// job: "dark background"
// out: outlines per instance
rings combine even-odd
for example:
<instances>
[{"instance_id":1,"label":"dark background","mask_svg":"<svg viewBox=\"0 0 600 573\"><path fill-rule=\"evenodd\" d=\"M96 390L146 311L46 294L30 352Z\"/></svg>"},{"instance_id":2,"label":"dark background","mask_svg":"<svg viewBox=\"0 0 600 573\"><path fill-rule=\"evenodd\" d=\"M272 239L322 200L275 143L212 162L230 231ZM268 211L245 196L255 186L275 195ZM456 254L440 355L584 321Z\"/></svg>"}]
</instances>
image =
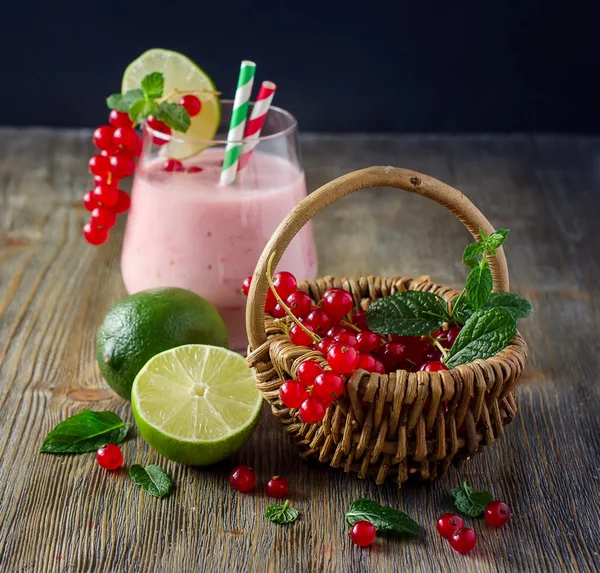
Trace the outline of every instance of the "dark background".
<instances>
[{"instance_id":1,"label":"dark background","mask_svg":"<svg viewBox=\"0 0 600 573\"><path fill-rule=\"evenodd\" d=\"M1 7L0 62L0 125L92 126L105 122L104 96L119 89L121 75L127 64L149 47L165 47L186 53L211 75L225 96L232 97L241 59L257 61L257 81L267 78L279 84L275 102L298 116L303 131L502 132L524 131L600 133L600 76L600 3L505 1L452 2L448 1L295 2L181 1L95 2L3 1Z\"/></svg>"}]
</instances>

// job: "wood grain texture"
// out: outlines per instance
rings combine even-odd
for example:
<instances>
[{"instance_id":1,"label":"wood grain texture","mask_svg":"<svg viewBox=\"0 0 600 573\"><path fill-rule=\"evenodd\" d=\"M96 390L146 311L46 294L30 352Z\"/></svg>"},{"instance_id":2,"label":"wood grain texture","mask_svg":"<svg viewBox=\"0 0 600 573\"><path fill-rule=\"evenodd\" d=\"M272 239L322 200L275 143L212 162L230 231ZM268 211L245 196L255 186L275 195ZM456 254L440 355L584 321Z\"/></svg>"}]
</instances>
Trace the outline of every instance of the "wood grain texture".
<instances>
[{"instance_id":1,"label":"wood grain texture","mask_svg":"<svg viewBox=\"0 0 600 573\"><path fill-rule=\"evenodd\" d=\"M304 463L294 452L268 410L251 442L234 458L204 471L178 466L153 453L134 430L123 448L127 464L158 462L174 478L175 492L165 501L144 496L123 471L110 474L97 467L93 455L55 457L36 453L45 435L62 419L85 408L113 410L132 423L129 404L110 393L98 372L93 353L95 331L106 311L125 294L118 269L122 221L104 248L88 248L79 233L86 216L79 199L89 184L85 163L92 150L88 131L0 130L0 529L0 571L391 571L598 571L600 567L600 383L600 305L598 299L600 236L596 229L600 205L600 140L591 138L526 137L306 136L301 140L310 190L342 174L368 165L389 164L425 172L465 192L494 225L512 229L506 248L512 290L530 298L537 312L521 326L530 349L530 361L517 390L518 416L499 442L434 485L380 486L314 463ZM459 286L466 276L459 258L469 235L460 222L428 200L390 190L371 189L345 198L314 218L321 274L429 275L438 282ZM489 488L513 509L513 519L502 531L493 530L480 521L468 520L480 536L477 550L467 558L451 551L434 530L435 517L452 508L449 491L464 475L474 486ZM345 532L344 511L360 495L401 508L424 526L418 539L381 538L367 551L352 546ZM263 494L263 484L273 472L289 477L293 504L302 511L302 519L290 527L275 526L262 517L269 501ZM228 486L227 472L239 462L255 466L261 484L254 495L238 495ZM348 232L360 220L362 233Z\"/></svg>"}]
</instances>

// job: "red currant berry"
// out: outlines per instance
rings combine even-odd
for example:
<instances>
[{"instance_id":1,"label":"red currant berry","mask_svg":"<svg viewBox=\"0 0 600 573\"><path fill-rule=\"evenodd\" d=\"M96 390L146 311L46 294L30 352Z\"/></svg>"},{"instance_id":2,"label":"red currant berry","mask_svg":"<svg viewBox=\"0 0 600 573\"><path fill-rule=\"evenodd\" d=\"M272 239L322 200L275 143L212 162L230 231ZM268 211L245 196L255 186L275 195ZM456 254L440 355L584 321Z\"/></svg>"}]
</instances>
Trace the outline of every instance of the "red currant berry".
<instances>
[{"instance_id":1,"label":"red currant berry","mask_svg":"<svg viewBox=\"0 0 600 573\"><path fill-rule=\"evenodd\" d=\"M191 166L186 169L187 174L188 173L199 173L203 171L203 168L198 166Z\"/></svg>"},{"instance_id":2,"label":"red currant berry","mask_svg":"<svg viewBox=\"0 0 600 573\"><path fill-rule=\"evenodd\" d=\"M284 308L278 303L274 306L274 307L271 313L274 318L282 318L286 316L286 312Z\"/></svg>"},{"instance_id":3,"label":"red currant berry","mask_svg":"<svg viewBox=\"0 0 600 573\"><path fill-rule=\"evenodd\" d=\"M129 116L126 112L121 112L117 110L112 110L109 115L109 122L111 126L115 128L124 127L133 127L133 122Z\"/></svg>"},{"instance_id":4,"label":"red currant berry","mask_svg":"<svg viewBox=\"0 0 600 573\"><path fill-rule=\"evenodd\" d=\"M423 356L424 361L429 362L441 362L443 358L441 351L437 347L432 347L425 352Z\"/></svg>"},{"instance_id":5,"label":"red currant berry","mask_svg":"<svg viewBox=\"0 0 600 573\"><path fill-rule=\"evenodd\" d=\"M125 212L129 209L131 202L130 198L127 192L122 190L118 190L118 199L116 204L112 208L117 214L121 214Z\"/></svg>"},{"instance_id":6,"label":"red currant berry","mask_svg":"<svg viewBox=\"0 0 600 573\"><path fill-rule=\"evenodd\" d=\"M181 161L176 159L170 158L164 162L163 166L163 170L167 172L181 172L186 171Z\"/></svg>"},{"instance_id":7,"label":"red currant berry","mask_svg":"<svg viewBox=\"0 0 600 573\"><path fill-rule=\"evenodd\" d=\"M103 176L107 174L111 169L109 158L103 155L97 154L90 158L88 164L89 170L92 174L97 175Z\"/></svg>"},{"instance_id":8,"label":"red currant berry","mask_svg":"<svg viewBox=\"0 0 600 573\"><path fill-rule=\"evenodd\" d=\"M297 381L287 381L281 385L279 392L282 403L289 408L299 408L304 401L308 398L308 391L304 385Z\"/></svg>"},{"instance_id":9,"label":"red currant berry","mask_svg":"<svg viewBox=\"0 0 600 573\"><path fill-rule=\"evenodd\" d=\"M353 543L361 547L366 547L370 545L375 541L376 535L376 529L369 521L358 521L351 527L349 534Z\"/></svg>"},{"instance_id":10,"label":"red currant berry","mask_svg":"<svg viewBox=\"0 0 600 573\"><path fill-rule=\"evenodd\" d=\"M138 157L140 150L140 143L138 135L134 128L129 128L121 127L114 130L113 139L114 143L118 150L132 157Z\"/></svg>"},{"instance_id":11,"label":"red currant berry","mask_svg":"<svg viewBox=\"0 0 600 573\"><path fill-rule=\"evenodd\" d=\"M319 336L323 336L336 325L337 321L323 309L314 309L308 315L305 320L305 324L309 324Z\"/></svg>"},{"instance_id":12,"label":"red currant berry","mask_svg":"<svg viewBox=\"0 0 600 573\"><path fill-rule=\"evenodd\" d=\"M439 517L436 524L437 530L442 538L449 539L455 531L464 527L464 523L461 517L457 515L450 513L446 513Z\"/></svg>"},{"instance_id":13,"label":"red currant berry","mask_svg":"<svg viewBox=\"0 0 600 573\"><path fill-rule=\"evenodd\" d=\"M135 164L134 160L130 157L126 155L115 155L110 157L110 167L115 176L120 179L125 178L130 176L134 174L135 168Z\"/></svg>"},{"instance_id":14,"label":"red currant berry","mask_svg":"<svg viewBox=\"0 0 600 573\"><path fill-rule=\"evenodd\" d=\"M356 326L362 330L367 330L368 328L367 322L366 319L366 311L363 310L358 312L352 317L352 323Z\"/></svg>"},{"instance_id":15,"label":"red currant berry","mask_svg":"<svg viewBox=\"0 0 600 573\"><path fill-rule=\"evenodd\" d=\"M381 337L377 334L369 330L364 330L360 332L356 335L357 343L357 349L361 352L369 353L375 351L379 349L381 345Z\"/></svg>"},{"instance_id":16,"label":"red currant berry","mask_svg":"<svg viewBox=\"0 0 600 573\"><path fill-rule=\"evenodd\" d=\"M256 481L256 476L253 470L249 466L241 465L233 469L230 474L229 478L231 486L236 490L240 492L249 492L255 487Z\"/></svg>"},{"instance_id":17,"label":"red currant berry","mask_svg":"<svg viewBox=\"0 0 600 573\"><path fill-rule=\"evenodd\" d=\"M110 185L118 187L119 183L119 179L110 171L103 175L94 175L94 182L96 186L101 185Z\"/></svg>"},{"instance_id":18,"label":"red currant berry","mask_svg":"<svg viewBox=\"0 0 600 573\"><path fill-rule=\"evenodd\" d=\"M454 532L449 539L450 544L455 551L465 554L471 551L476 545L477 537L474 531L468 528L461 528Z\"/></svg>"},{"instance_id":19,"label":"red currant berry","mask_svg":"<svg viewBox=\"0 0 600 573\"><path fill-rule=\"evenodd\" d=\"M462 328L460 327L453 327L446 330L440 329L433 333L433 337L437 339L443 347L448 349L451 348Z\"/></svg>"},{"instance_id":20,"label":"red currant berry","mask_svg":"<svg viewBox=\"0 0 600 573\"><path fill-rule=\"evenodd\" d=\"M359 357L357 367L357 369L362 369L368 372L372 373L377 371L378 366L377 364L378 360L370 354L366 353L359 353Z\"/></svg>"},{"instance_id":21,"label":"red currant berry","mask_svg":"<svg viewBox=\"0 0 600 573\"><path fill-rule=\"evenodd\" d=\"M423 364L419 367L419 371L432 372L437 372L445 370L448 370L447 366L440 362L432 361L428 361Z\"/></svg>"},{"instance_id":22,"label":"red currant berry","mask_svg":"<svg viewBox=\"0 0 600 573\"><path fill-rule=\"evenodd\" d=\"M335 400L344 393L345 387L345 383L341 376L338 375L331 371L326 371L314 378L314 384L311 395L318 399L324 403L330 403Z\"/></svg>"},{"instance_id":23,"label":"red currant berry","mask_svg":"<svg viewBox=\"0 0 600 573\"><path fill-rule=\"evenodd\" d=\"M322 308L329 314L335 318L341 319L351 311L354 305L352 296L349 292L339 288L332 288L325 291L322 301Z\"/></svg>"},{"instance_id":24,"label":"red currant berry","mask_svg":"<svg viewBox=\"0 0 600 573\"><path fill-rule=\"evenodd\" d=\"M383 348L381 355L381 359L387 371L394 371L399 368L406 357L406 348L403 344L396 342L388 342Z\"/></svg>"},{"instance_id":25,"label":"red currant berry","mask_svg":"<svg viewBox=\"0 0 600 573\"><path fill-rule=\"evenodd\" d=\"M99 150L104 151L112 151L115 145L113 139L114 128L109 125L104 125L99 127L94 131L93 138L93 143Z\"/></svg>"},{"instance_id":26,"label":"red currant berry","mask_svg":"<svg viewBox=\"0 0 600 573\"><path fill-rule=\"evenodd\" d=\"M335 340L329 337L325 337L319 341L316 348L326 356L329 349L335 342Z\"/></svg>"},{"instance_id":27,"label":"red currant berry","mask_svg":"<svg viewBox=\"0 0 600 573\"><path fill-rule=\"evenodd\" d=\"M332 338L334 338L339 334L348 332L340 323L332 328L327 332L327 337Z\"/></svg>"},{"instance_id":28,"label":"red currant berry","mask_svg":"<svg viewBox=\"0 0 600 573\"><path fill-rule=\"evenodd\" d=\"M299 326L295 323L290 330L290 341L297 346L304 346L309 347L313 343L313 339ZM314 332L312 328L308 325L304 325L307 330Z\"/></svg>"},{"instance_id":29,"label":"red currant berry","mask_svg":"<svg viewBox=\"0 0 600 573\"><path fill-rule=\"evenodd\" d=\"M356 347L357 345L357 339L354 335L349 332L344 330L343 332L340 332L333 337L335 341L349 346Z\"/></svg>"},{"instance_id":30,"label":"red currant berry","mask_svg":"<svg viewBox=\"0 0 600 573\"><path fill-rule=\"evenodd\" d=\"M303 318L308 315L312 306L312 302L310 296L302 291L297 291L292 293L287 297L286 302L292 313L292 314L298 318Z\"/></svg>"},{"instance_id":31,"label":"red currant berry","mask_svg":"<svg viewBox=\"0 0 600 573\"><path fill-rule=\"evenodd\" d=\"M87 210L91 212L92 211L98 206L92 190L84 194L83 198L83 202L84 206Z\"/></svg>"},{"instance_id":32,"label":"red currant berry","mask_svg":"<svg viewBox=\"0 0 600 573\"><path fill-rule=\"evenodd\" d=\"M183 95L177 104L185 109L192 118L199 114L201 110L202 104L199 98L191 94Z\"/></svg>"},{"instance_id":33,"label":"red currant berry","mask_svg":"<svg viewBox=\"0 0 600 573\"><path fill-rule=\"evenodd\" d=\"M308 360L301 363L297 371L297 377L300 383L306 386L312 386L314 383L316 377L324 372L323 368L315 361Z\"/></svg>"},{"instance_id":34,"label":"red currant berry","mask_svg":"<svg viewBox=\"0 0 600 573\"><path fill-rule=\"evenodd\" d=\"M316 398L310 396L303 401L299 409L299 415L302 421L309 424L322 421L325 416L327 406Z\"/></svg>"},{"instance_id":35,"label":"red currant berry","mask_svg":"<svg viewBox=\"0 0 600 573\"><path fill-rule=\"evenodd\" d=\"M509 507L501 501L495 500L487 505L484 512L484 517L487 523L495 527L502 527L508 522L511 513Z\"/></svg>"},{"instance_id":36,"label":"red currant berry","mask_svg":"<svg viewBox=\"0 0 600 573\"><path fill-rule=\"evenodd\" d=\"M247 296L248 296L250 287L251 286L252 276L250 276L243 280L242 287L243 293Z\"/></svg>"},{"instance_id":37,"label":"red currant berry","mask_svg":"<svg viewBox=\"0 0 600 573\"><path fill-rule=\"evenodd\" d=\"M293 274L286 271L276 273L273 277L273 284L278 295L285 301L290 295L296 291L297 287L297 281ZM277 302L276 298L271 289L268 290L265 307L268 311L269 307L274 306Z\"/></svg>"},{"instance_id":38,"label":"red currant berry","mask_svg":"<svg viewBox=\"0 0 600 573\"><path fill-rule=\"evenodd\" d=\"M158 146L162 146L169 142L170 137L172 132L171 128L163 122L154 118L153 116L149 116L146 121L148 127L152 130L161 134L164 134L165 138L158 135L154 135L152 139L153 143Z\"/></svg>"},{"instance_id":39,"label":"red currant berry","mask_svg":"<svg viewBox=\"0 0 600 573\"><path fill-rule=\"evenodd\" d=\"M386 372L384 364L378 359L376 359L374 368L373 372L380 374L385 374Z\"/></svg>"},{"instance_id":40,"label":"red currant berry","mask_svg":"<svg viewBox=\"0 0 600 573\"><path fill-rule=\"evenodd\" d=\"M92 211L91 220L92 226L103 227L107 229L111 229L116 223L117 216L114 211L106 207L97 207Z\"/></svg>"},{"instance_id":41,"label":"red currant berry","mask_svg":"<svg viewBox=\"0 0 600 573\"><path fill-rule=\"evenodd\" d=\"M93 193L93 197L99 206L112 207L116 205L118 201L119 197L119 191L116 187L109 185L99 185L94 189Z\"/></svg>"},{"instance_id":42,"label":"red currant berry","mask_svg":"<svg viewBox=\"0 0 600 573\"><path fill-rule=\"evenodd\" d=\"M266 485L266 491L267 495L277 498L282 498L286 496L288 492L289 486L288 481L284 478L280 476L274 476L269 479Z\"/></svg>"},{"instance_id":43,"label":"red currant berry","mask_svg":"<svg viewBox=\"0 0 600 573\"><path fill-rule=\"evenodd\" d=\"M114 444L107 444L100 447L96 452L96 459L99 465L104 469L111 471L115 470L123 465L123 457L120 448Z\"/></svg>"},{"instance_id":44,"label":"red currant berry","mask_svg":"<svg viewBox=\"0 0 600 573\"><path fill-rule=\"evenodd\" d=\"M406 358L417 364L422 363L425 359L424 354L427 349L431 348L428 340L422 340L421 337L405 336L391 335L390 337L391 341L399 343L405 346L406 352Z\"/></svg>"},{"instance_id":45,"label":"red currant berry","mask_svg":"<svg viewBox=\"0 0 600 573\"><path fill-rule=\"evenodd\" d=\"M327 356L328 363L334 372L341 374L348 374L356 369L358 362L358 353L355 348L341 343L336 342L328 349Z\"/></svg>"},{"instance_id":46,"label":"red currant berry","mask_svg":"<svg viewBox=\"0 0 600 573\"><path fill-rule=\"evenodd\" d=\"M84 225L83 230L83 235L87 242L93 245L100 245L104 243L108 238L108 230L105 228L97 227L88 222Z\"/></svg>"}]
</instances>

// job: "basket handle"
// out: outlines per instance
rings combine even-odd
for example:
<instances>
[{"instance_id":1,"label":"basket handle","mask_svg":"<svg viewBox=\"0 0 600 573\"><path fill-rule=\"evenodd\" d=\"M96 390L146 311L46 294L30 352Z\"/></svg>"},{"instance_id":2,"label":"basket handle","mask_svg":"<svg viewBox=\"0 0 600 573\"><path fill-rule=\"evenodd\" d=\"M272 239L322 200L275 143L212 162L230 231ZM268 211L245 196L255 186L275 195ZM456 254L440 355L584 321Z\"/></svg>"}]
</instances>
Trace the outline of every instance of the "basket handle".
<instances>
[{"instance_id":1,"label":"basket handle","mask_svg":"<svg viewBox=\"0 0 600 573\"><path fill-rule=\"evenodd\" d=\"M347 195L365 188L376 187L392 187L415 193L430 199L445 207L461 221L476 240L480 240L479 233L480 228L488 235L495 230L490 223L468 198L459 191L436 179L411 170L391 167L375 166L356 171L342 176L324 185L301 201L288 215L277 228L264 249L255 269L248 298L246 314L246 326L251 348L255 349L267 340L264 325L264 307L268 286L266 275L268 259L275 250L273 269L276 267L288 245L302 227L314 216L328 206ZM495 256L488 257L491 269L495 291L509 291L509 279L506 259L502 248L498 248Z\"/></svg>"}]
</instances>

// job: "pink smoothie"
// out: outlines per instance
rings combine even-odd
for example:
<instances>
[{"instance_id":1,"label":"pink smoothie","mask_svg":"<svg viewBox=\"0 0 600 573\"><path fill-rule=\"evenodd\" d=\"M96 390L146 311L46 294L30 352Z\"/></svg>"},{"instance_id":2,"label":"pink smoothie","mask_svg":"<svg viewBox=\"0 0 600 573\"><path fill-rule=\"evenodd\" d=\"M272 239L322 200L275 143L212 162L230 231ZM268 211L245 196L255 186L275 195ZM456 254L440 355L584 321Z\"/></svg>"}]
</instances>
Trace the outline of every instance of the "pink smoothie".
<instances>
[{"instance_id":1,"label":"pink smoothie","mask_svg":"<svg viewBox=\"0 0 600 573\"><path fill-rule=\"evenodd\" d=\"M245 297L241 291L242 280L252 274L256 263L270 236L282 220L306 194L304 174L285 159L257 152L252 157L253 166L234 186L220 187L218 183L223 150L209 149L184 164L189 168L192 164L203 168L199 173L167 173L162 170L162 163L138 167L133 184L132 199L123 246L121 264L124 283L129 293L160 286L177 286L193 291L206 298L217 307L227 326L230 348L238 350L244 349L247 344L245 329ZM316 278L316 259L312 231L307 224L292 242L283 257L278 269L290 271L299 278Z\"/></svg>"}]
</instances>

